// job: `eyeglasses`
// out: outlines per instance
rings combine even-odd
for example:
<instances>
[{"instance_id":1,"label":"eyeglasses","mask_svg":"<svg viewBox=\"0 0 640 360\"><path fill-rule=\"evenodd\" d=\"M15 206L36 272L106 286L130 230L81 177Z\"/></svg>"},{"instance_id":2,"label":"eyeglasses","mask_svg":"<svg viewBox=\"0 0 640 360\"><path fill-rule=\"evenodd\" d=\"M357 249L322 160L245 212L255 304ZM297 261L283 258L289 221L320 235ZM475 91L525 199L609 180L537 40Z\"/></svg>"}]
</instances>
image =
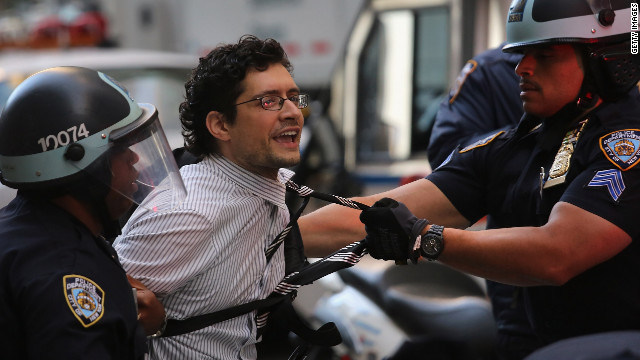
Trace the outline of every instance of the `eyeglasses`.
<instances>
[{"instance_id":1,"label":"eyeglasses","mask_svg":"<svg viewBox=\"0 0 640 360\"><path fill-rule=\"evenodd\" d=\"M299 95L294 95L287 98L283 98L279 96L273 95L269 95L260 97L239 103L235 104L236 106L254 101L260 101L262 108L266 110L273 111L278 111L282 109L285 100L290 100L297 108L302 109L308 106L309 99L309 95L305 94L297 94Z\"/></svg>"}]
</instances>

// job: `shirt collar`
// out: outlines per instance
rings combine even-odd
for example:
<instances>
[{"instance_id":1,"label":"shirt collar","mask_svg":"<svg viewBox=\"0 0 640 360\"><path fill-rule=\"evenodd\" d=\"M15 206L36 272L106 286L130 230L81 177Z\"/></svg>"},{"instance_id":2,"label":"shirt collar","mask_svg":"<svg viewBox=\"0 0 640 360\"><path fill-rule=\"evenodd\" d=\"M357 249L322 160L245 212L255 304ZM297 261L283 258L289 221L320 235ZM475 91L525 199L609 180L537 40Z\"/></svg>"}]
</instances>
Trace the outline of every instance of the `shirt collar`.
<instances>
[{"instance_id":1,"label":"shirt collar","mask_svg":"<svg viewBox=\"0 0 640 360\"><path fill-rule=\"evenodd\" d=\"M278 176L278 180L273 180L254 173L241 167L223 156L215 154L210 157L210 160L222 173L239 186L255 195L284 209L287 209L285 198L286 189L285 182L292 178L295 173L293 171L283 168L279 169Z\"/></svg>"}]
</instances>

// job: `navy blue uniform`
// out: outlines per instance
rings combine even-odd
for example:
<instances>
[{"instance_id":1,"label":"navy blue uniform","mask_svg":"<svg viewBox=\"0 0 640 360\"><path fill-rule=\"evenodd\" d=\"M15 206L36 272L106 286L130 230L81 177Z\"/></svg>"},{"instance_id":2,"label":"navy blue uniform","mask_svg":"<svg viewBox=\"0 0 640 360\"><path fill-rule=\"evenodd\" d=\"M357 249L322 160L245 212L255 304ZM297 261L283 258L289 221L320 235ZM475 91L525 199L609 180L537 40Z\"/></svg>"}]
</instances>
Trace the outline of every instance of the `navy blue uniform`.
<instances>
[{"instance_id":1,"label":"navy blue uniform","mask_svg":"<svg viewBox=\"0 0 640 360\"><path fill-rule=\"evenodd\" d=\"M8 206L0 210L0 359L142 359L146 350L144 333L137 321L137 311L131 287L111 245L103 239L94 237L87 228L65 211L46 201L35 200L19 195Z\"/></svg>"},{"instance_id":2,"label":"navy blue uniform","mask_svg":"<svg viewBox=\"0 0 640 360\"><path fill-rule=\"evenodd\" d=\"M454 87L446 100L441 103L437 114L428 148L428 158L432 168L436 169L458 145L463 147L490 133L515 127L524 113L520 97L519 78L515 72L515 68L522 57L520 54L501 52L501 46L485 51L467 62L461 71ZM499 358L505 359L522 357L538 346L538 342L533 335L523 310L522 290L518 287L487 281L487 290L491 301L498 334L498 342L505 345L500 347ZM488 228L501 227L489 217L487 223ZM509 352L505 353L507 344L509 344Z\"/></svg>"},{"instance_id":3,"label":"navy blue uniform","mask_svg":"<svg viewBox=\"0 0 640 360\"><path fill-rule=\"evenodd\" d=\"M456 85L451 91L448 98L441 103L435 120L428 147L428 158L431 165L434 169L447 157L454 148L460 144L464 146L485 134L496 129L504 129L515 126L523 114L522 103L520 97L519 80L515 72L515 68L522 56L518 54L501 52L500 47L483 52L467 62L461 71L456 81Z\"/></svg>"},{"instance_id":4,"label":"navy blue uniform","mask_svg":"<svg viewBox=\"0 0 640 360\"><path fill-rule=\"evenodd\" d=\"M427 177L444 193L463 216L472 222L489 213L497 227L541 226L547 222L552 207L560 201L572 204L612 222L632 237L632 243L616 256L586 271L559 287L543 286L525 288L524 295L527 314L533 329L543 345L565 338L599 332L640 328L640 229L637 225L637 216L640 212L640 165L640 135L639 124L640 104L635 96L628 96L614 104L604 103L588 115L588 121L576 144L565 182L541 190L541 167L548 174L567 129L559 123L560 119L545 121L537 128L535 118L525 116L517 128L485 139L455 152L449 161ZM552 242L563 239L547 239Z\"/></svg>"}]
</instances>

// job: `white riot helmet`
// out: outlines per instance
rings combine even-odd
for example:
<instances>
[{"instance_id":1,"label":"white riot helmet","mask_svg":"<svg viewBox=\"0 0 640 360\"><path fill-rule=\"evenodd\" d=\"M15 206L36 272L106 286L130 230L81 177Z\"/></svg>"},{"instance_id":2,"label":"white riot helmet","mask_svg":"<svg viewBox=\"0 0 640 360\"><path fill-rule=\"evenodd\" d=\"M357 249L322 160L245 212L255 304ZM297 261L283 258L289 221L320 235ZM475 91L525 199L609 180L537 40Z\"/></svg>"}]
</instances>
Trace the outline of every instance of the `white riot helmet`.
<instances>
[{"instance_id":1,"label":"white riot helmet","mask_svg":"<svg viewBox=\"0 0 640 360\"><path fill-rule=\"evenodd\" d=\"M508 52L521 52L527 47L539 45L566 44L580 44L584 46L585 72L586 79L592 86L598 95L606 100L615 100L628 92L640 79L640 58L631 54L631 4L629 0L513 0L510 7L506 25L507 43L502 50Z\"/></svg>"}]
</instances>

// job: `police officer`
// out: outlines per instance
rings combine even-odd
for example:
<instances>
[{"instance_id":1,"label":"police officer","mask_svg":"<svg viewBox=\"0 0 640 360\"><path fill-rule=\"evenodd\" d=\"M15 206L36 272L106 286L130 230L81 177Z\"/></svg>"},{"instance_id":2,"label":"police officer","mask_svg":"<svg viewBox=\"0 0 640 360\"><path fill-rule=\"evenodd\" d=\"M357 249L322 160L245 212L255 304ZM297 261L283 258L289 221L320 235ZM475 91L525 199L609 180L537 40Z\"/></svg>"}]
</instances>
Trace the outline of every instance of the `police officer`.
<instances>
[{"instance_id":1,"label":"police officer","mask_svg":"<svg viewBox=\"0 0 640 360\"><path fill-rule=\"evenodd\" d=\"M591 2L583 0L517 0L512 3L508 18L506 51L522 52L523 56L516 69L520 82L521 98L525 115L516 129L497 132L453 153L452 157L426 178L387 192L359 199L370 204L385 196L360 216L367 229L367 244L373 257L388 259L416 258L420 255L488 279L523 287L527 314L531 326L542 345L584 334L640 328L640 244L640 230L632 214L640 212L640 160L639 102L628 94L640 77L639 61L631 55L629 21L631 14L629 1ZM300 223L305 245L328 242L340 235L345 242L365 235L356 221L357 214L334 207L327 207L305 217ZM478 231L461 230L488 213L501 229Z\"/></svg>"},{"instance_id":2,"label":"police officer","mask_svg":"<svg viewBox=\"0 0 640 360\"><path fill-rule=\"evenodd\" d=\"M0 350L2 359L141 359L146 351L145 335L139 322L134 293L112 247L105 239L114 236L119 230L118 219L134 202L138 203L156 186L169 186L177 198L184 195L181 180L153 105L136 103L122 86L105 74L79 67L56 67L34 74L19 85L10 96L0 117L0 179L2 183L18 190L16 198L0 212Z\"/></svg>"},{"instance_id":3,"label":"police officer","mask_svg":"<svg viewBox=\"0 0 640 360\"><path fill-rule=\"evenodd\" d=\"M428 146L427 152L430 165L434 169L443 162L453 149L459 145L463 147L481 138L489 132L496 130L504 130L513 127L517 124L523 113L519 95L519 81L514 70L522 55L515 53L506 53L501 50L505 43L498 47L482 52L468 61L461 70L447 99L441 102L435 119Z\"/></svg>"},{"instance_id":4,"label":"police officer","mask_svg":"<svg viewBox=\"0 0 640 360\"><path fill-rule=\"evenodd\" d=\"M432 169L436 169L457 146L461 148L500 130L507 130L516 126L523 114L520 96L519 79L514 70L523 55L516 53L502 52L504 44L483 52L469 60L461 70L447 99L441 102L434 124L427 150L429 163ZM498 343L517 345L508 347L510 351L519 354L527 354L538 346L538 341L530 327L525 315L521 288L486 280L486 286L496 324ZM489 216L486 221L488 229L498 227ZM498 358L507 359L515 355L498 353ZM502 353L507 346L498 346Z\"/></svg>"}]
</instances>

